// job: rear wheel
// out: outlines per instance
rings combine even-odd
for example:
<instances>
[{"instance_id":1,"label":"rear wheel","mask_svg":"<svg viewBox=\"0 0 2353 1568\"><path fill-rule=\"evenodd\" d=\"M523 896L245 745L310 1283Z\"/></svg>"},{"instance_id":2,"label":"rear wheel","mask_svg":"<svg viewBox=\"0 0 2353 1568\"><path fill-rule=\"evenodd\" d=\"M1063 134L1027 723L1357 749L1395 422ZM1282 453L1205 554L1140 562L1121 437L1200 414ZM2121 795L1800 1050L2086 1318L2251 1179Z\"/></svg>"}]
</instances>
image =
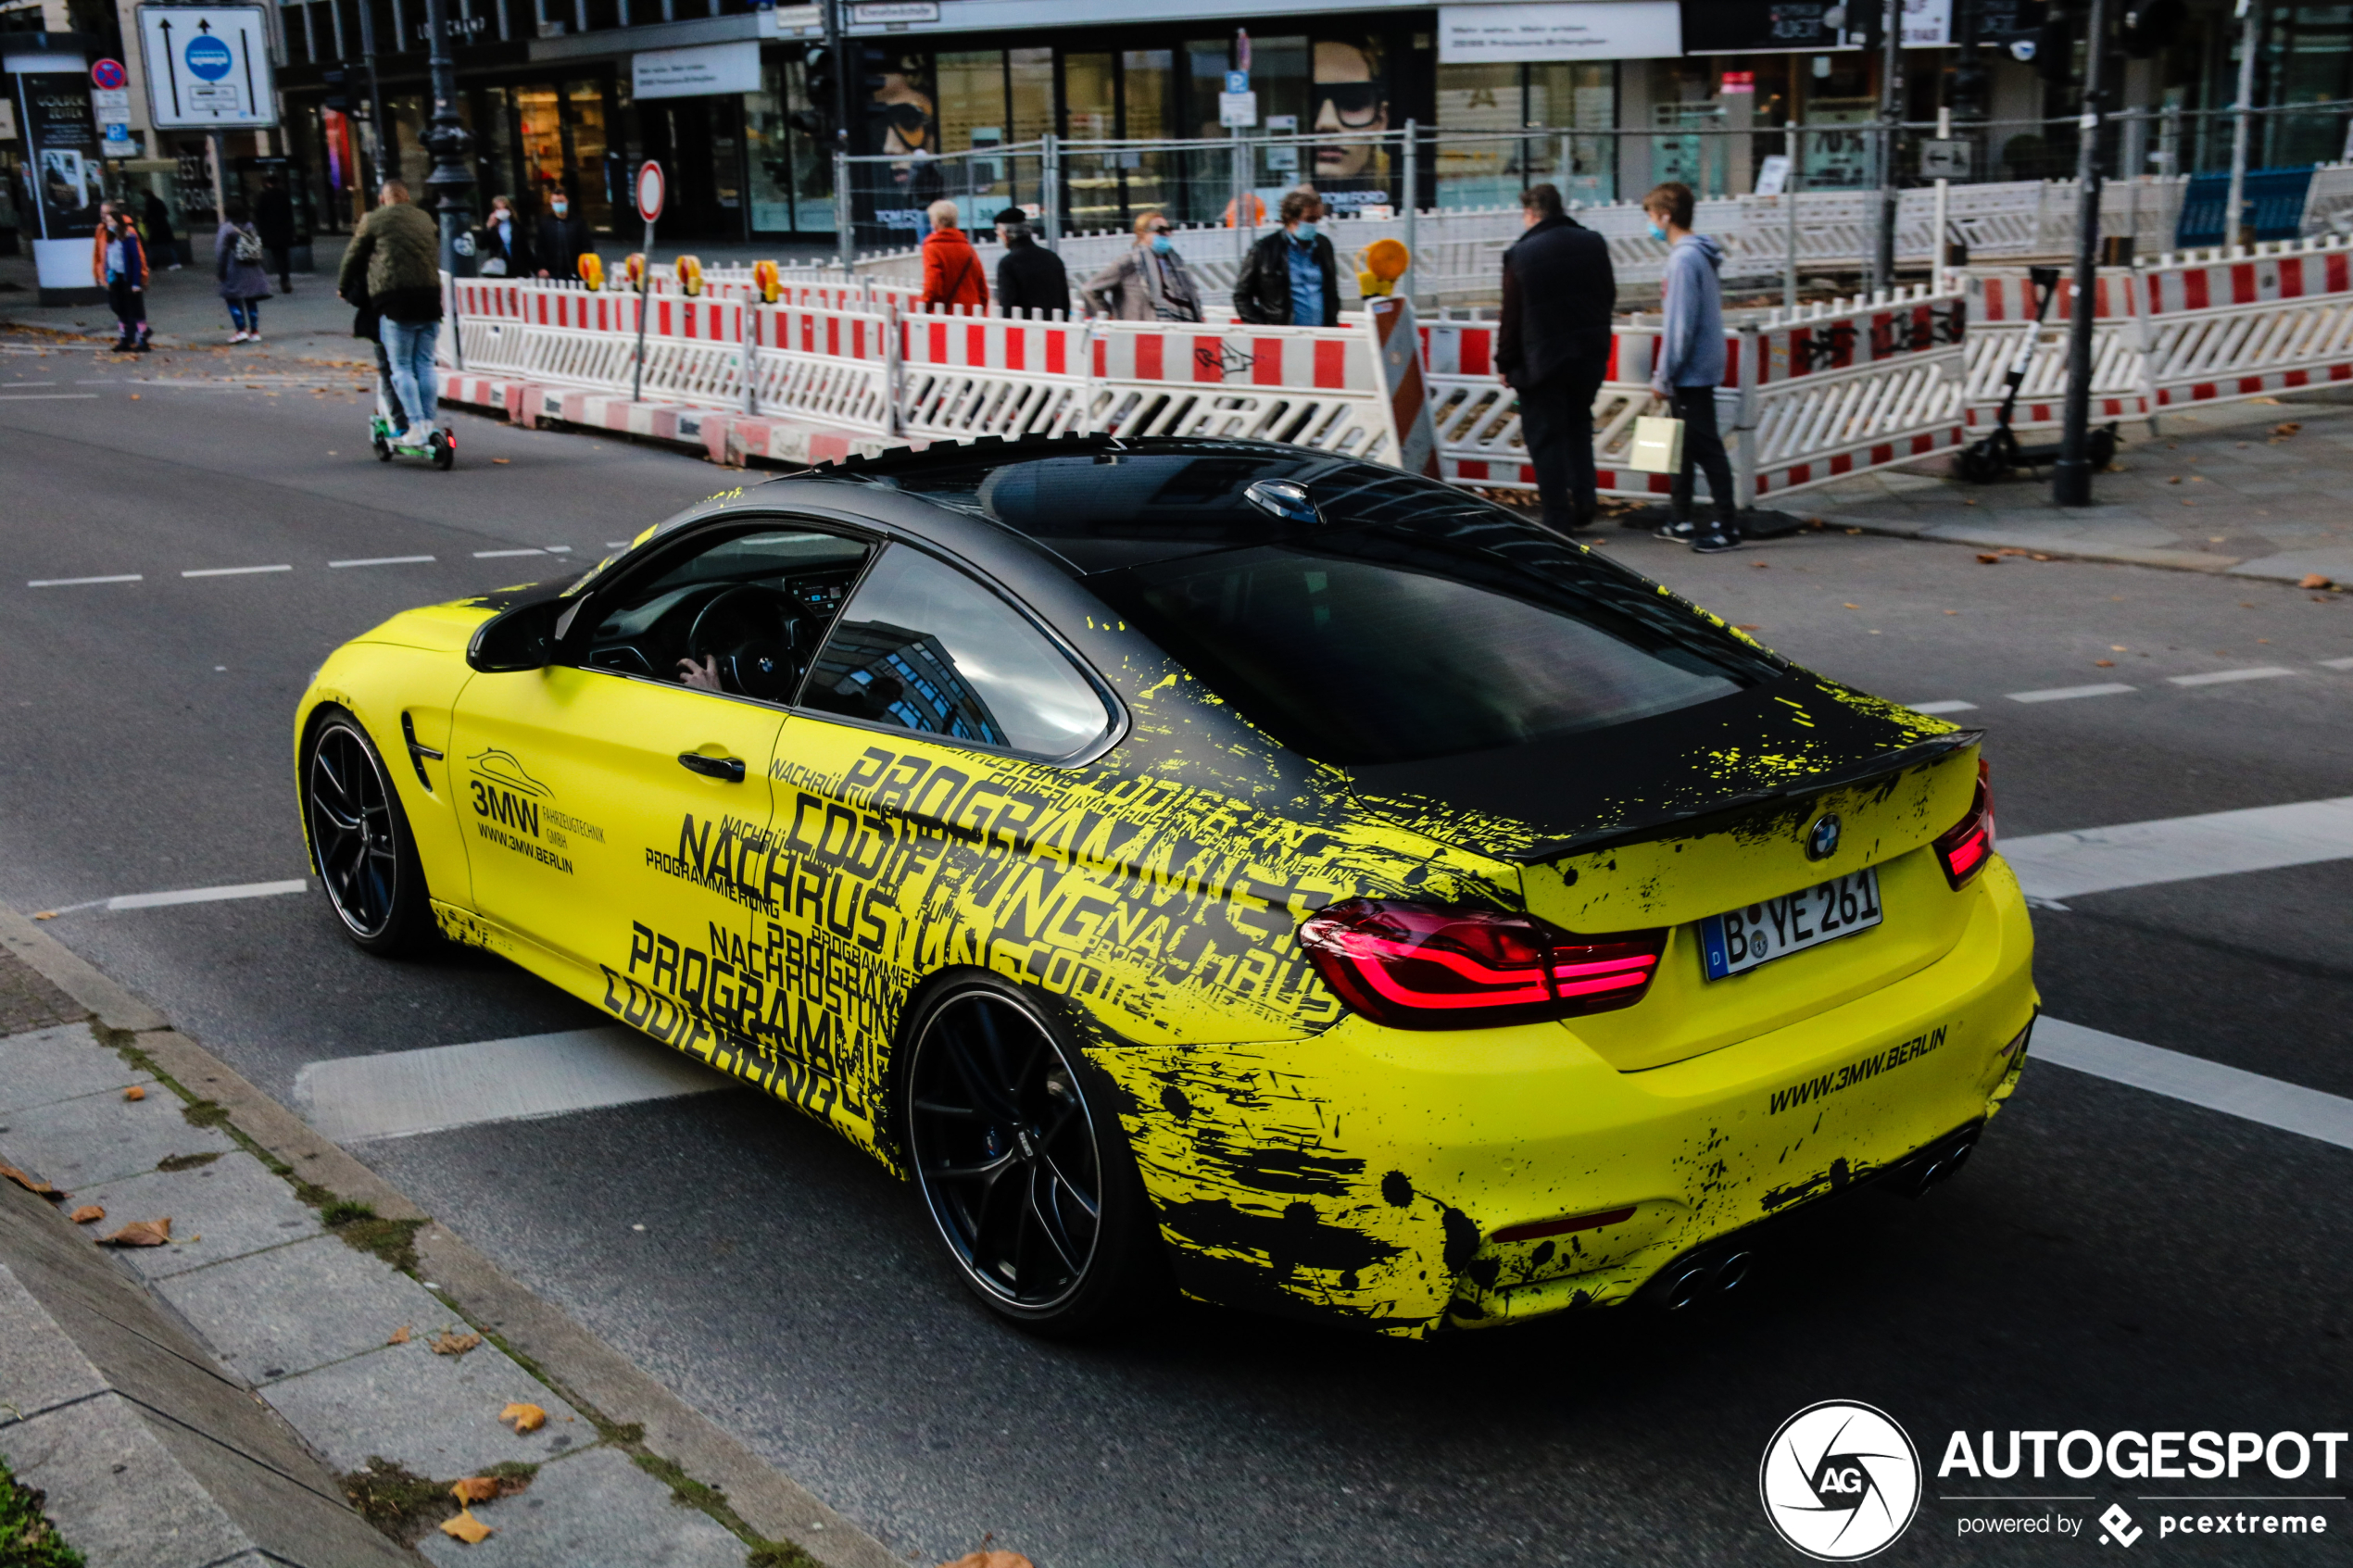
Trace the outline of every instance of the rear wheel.
<instances>
[{"instance_id":1,"label":"rear wheel","mask_svg":"<svg viewBox=\"0 0 2353 1568\"><path fill-rule=\"evenodd\" d=\"M442 471L448 471L454 465L454 442L444 433L436 432L430 439L434 461Z\"/></svg>"},{"instance_id":2,"label":"rear wheel","mask_svg":"<svg viewBox=\"0 0 2353 1568\"><path fill-rule=\"evenodd\" d=\"M311 729L302 766L304 807L317 865L328 899L347 936L364 949L385 956L411 948L431 934L431 920L424 881L406 819L379 754L354 716L340 708L328 708Z\"/></svg>"},{"instance_id":3,"label":"rear wheel","mask_svg":"<svg viewBox=\"0 0 2353 1568\"><path fill-rule=\"evenodd\" d=\"M1087 1062L1067 1031L1017 986L975 974L936 991L912 1022L900 1099L905 1147L915 1180L944 1242L968 1286L997 1314L1032 1332L1059 1336L1081 1334L1140 1304L1156 1276L1158 1235L1123 1132L1109 1110L1109 1086Z\"/></svg>"}]
</instances>

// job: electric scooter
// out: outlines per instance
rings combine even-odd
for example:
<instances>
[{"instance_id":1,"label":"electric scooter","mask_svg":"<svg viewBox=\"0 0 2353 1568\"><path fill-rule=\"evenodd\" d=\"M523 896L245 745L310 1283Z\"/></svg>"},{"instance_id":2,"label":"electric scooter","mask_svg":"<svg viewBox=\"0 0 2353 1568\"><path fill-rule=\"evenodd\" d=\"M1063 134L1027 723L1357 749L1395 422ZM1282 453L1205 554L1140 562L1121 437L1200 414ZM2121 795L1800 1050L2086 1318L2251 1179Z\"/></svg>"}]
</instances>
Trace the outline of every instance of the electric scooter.
<instances>
[{"instance_id":1,"label":"electric scooter","mask_svg":"<svg viewBox=\"0 0 2353 1568\"><path fill-rule=\"evenodd\" d=\"M389 463L398 458L429 460L440 470L447 471L454 466L455 440L448 431L436 429L424 445L400 445L394 438L407 430L409 424L393 384L388 357L381 342L375 344L378 370L377 406L371 421L371 443L379 461Z\"/></svg>"},{"instance_id":2,"label":"electric scooter","mask_svg":"<svg viewBox=\"0 0 2353 1568\"><path fill-rule=\"evenodd\" d=\"M2020 345L2005 376L2006 393L2000 405L1994 430L1961 450L1958 464L1959 476L1973 483L1988 483L2007 476L2016 469L2056 462L2062 455L2063 443L2022 446L2011 428L2014 407L2040 340L2040 331L2061 275L2056 267L2030 267L2029 281L2037 293L2033 327L2022 336ZM2114 458L2119 444L2114 423L2088 432L2086 456L2093 471L2104 470Z\"/></svg>"}]
</instances>

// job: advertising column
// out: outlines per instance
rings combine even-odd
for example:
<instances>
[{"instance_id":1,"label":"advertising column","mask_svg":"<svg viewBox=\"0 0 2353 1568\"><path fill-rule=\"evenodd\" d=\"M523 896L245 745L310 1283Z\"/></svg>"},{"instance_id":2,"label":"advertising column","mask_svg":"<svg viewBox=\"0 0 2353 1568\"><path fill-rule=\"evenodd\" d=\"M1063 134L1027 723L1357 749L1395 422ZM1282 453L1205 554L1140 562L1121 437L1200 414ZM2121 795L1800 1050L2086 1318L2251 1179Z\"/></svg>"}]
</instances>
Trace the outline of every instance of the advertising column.
<instances>
[{"instance_id":1,"label":"advertising column","mask_svg":"<svg viewBox=\"0 0 2353 1568\"><path fill-rule=\"evenodd\" d=\"M101 149L92 105L86 60L78 54L44 53L5 56L26 153L22 198L30 218L42 306L103 304L107 293L93 272L92 260L100 202L103 198Z\"/></svg>"}]
</instances>

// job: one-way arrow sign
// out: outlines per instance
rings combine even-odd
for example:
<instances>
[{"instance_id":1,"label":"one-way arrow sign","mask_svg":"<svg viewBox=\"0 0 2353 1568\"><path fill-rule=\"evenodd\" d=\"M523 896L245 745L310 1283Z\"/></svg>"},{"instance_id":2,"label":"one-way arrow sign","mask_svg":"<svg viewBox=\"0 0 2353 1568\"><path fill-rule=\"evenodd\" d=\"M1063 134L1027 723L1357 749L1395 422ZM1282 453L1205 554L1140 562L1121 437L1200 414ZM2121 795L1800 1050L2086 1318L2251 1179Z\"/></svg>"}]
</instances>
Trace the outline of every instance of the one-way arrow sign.
<instances>
[{"instance_id":1,"label":"one-way arrow sign","mask_svg":"<svg viewBox=\"0 0 2353 1568\"><path fill-rule=\"evenodd\" d=\"M220 5L142 5L137 7L139 41L145 69L152 123L160 130L266 127L279 124L266 6L251 4Z\"/></svg>"}]
</instances>

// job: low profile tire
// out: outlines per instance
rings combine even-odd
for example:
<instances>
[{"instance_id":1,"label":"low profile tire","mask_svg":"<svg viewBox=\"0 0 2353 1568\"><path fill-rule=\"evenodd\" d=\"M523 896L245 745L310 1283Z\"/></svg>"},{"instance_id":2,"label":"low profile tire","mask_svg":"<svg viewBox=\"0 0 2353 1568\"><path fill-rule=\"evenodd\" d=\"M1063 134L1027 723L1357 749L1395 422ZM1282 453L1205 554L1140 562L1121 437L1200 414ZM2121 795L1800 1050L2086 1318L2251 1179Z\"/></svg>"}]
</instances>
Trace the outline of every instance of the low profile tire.
<instances>
[{"instance_id":1,"label":"low profile tire","mask_svg":"<svg viewBox=\"0 0 2353 1568\"><path fill-rule=\"evenodd\" d=\"M1111 1085L1086 1060L1069 1031L1018 986L976 973L933 991L912 1022L900 1098L902 1139L913 1178L951 1260L967 1285L995 1314L1029 1332L1054 1337L1076 1336L1141 1310L1151 1302L1163 1274L1157 1230L1125 1135L1110 1108Z\"/></svg>"},{"instance_id":2,"label":"low profile tire","mask_svg":"<svg viewBox=\"0 0 2353 1568\"><path fill-rule=\"evenodd\" d=\"M329 902L346 935L365 951L385 956L411 950L424 943L433 930L426 887L406 817L380 755L356 718L343 709L330 707L313 723L302 755L303 805L317 867Z\"/></svg>"}]
</instances>

